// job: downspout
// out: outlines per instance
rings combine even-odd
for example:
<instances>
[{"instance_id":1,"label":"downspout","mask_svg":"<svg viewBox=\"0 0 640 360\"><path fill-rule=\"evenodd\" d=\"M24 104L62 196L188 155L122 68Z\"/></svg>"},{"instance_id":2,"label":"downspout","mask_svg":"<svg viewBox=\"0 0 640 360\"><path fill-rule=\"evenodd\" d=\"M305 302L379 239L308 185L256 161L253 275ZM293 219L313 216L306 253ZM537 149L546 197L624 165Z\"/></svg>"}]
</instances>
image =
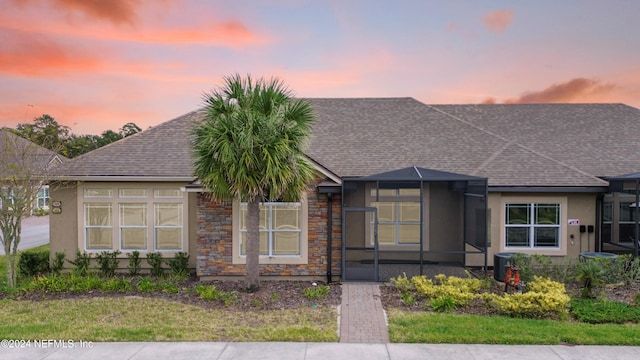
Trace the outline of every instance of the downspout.
<instances>
[{"instance_id":1,"label":"downspout","mask_svg":"<svg viewBox=\"0 0 640 360\"><path fill-rule=\"evenodd\" d=\"M332 283L332 192L327 193L328 204L327 215L328 213L327 228L327 274L326 272L327 278L327 283Z\"/></svg>"},{"instance_id":2,"label":"downspout","mask_svg":"<svg viewBox=\"0 0 640 360\"><path fill-rule=\"evenodd\" d=\"M601 230L601 226L603 219L602 220L603 204L604 193L598 194L596 201L596 216L595 227L594 252L600 252L602 240L600 234ZM582 251L582 249L579 250ZM586 250L589 251L589 249Z\"/></svg>"}]
</instances>

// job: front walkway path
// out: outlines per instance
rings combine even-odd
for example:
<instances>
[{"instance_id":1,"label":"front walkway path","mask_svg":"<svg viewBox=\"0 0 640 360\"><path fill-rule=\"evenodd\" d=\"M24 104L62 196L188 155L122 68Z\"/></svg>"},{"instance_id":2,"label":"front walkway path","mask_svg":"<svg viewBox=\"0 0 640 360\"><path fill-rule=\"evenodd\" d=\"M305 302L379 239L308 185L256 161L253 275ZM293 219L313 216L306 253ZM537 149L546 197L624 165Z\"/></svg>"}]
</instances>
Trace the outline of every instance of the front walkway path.
<instances>
[{"instance_id":1,"label":"front walkway path","mask_svg":"<svg viewBox=\"0 0 640 360\"><path fill-rule=\"evenodd\" d=\"M342 299L340 317L340 343L388 343L389 339L386 318L381 302L379 285L375 284L357 283L342 283Z\"/></svg>"}]
</instances>

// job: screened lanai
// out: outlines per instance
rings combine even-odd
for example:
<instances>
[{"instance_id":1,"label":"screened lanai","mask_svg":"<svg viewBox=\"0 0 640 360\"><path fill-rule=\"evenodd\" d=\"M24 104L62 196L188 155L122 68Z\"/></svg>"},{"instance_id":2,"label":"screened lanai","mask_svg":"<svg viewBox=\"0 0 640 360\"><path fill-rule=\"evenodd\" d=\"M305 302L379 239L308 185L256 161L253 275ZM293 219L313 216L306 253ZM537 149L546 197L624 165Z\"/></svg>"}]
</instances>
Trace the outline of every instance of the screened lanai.
<instances>
[{"instance_id":1,"label":"screened lanai","mask_svg":"<svg viewBox=\"0 0 640 360\"><path fill-rule=\"evenodd\" d=\"M459 268L465 265L468 254L483 257L485 269L487 262L487 179L483 178L415 167L411 167L355 179L343 179L342 240L342 257L343 281L387 281L391 277L402 275L422 275L429 267L454 265Z\"/></svg>"},{"instance_id":2,"label":"screened lanai","mask_svg":"<svg viewBox=\"0 0 640 360\"><path fill-rule=\"evenodd\" d=\"M609 184L609 193L604 196L602 204L600 247L600 251L619 253L631 253L639 257L640 246L640 173L632 173L624 175L608 178Z\"/></svg>"}]
</instances>

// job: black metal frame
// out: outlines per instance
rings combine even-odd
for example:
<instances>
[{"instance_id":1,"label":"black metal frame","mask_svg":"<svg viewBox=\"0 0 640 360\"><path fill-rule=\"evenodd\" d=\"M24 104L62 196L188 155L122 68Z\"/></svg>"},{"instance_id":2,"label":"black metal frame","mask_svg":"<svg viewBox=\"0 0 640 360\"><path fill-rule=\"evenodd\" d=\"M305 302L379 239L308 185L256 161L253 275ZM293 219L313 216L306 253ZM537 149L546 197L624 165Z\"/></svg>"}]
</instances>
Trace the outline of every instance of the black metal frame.
<instances>
[{"instance_id":1,"label":"black metal frame","mask_svg":"<svg viewBox=\"0 0 640 360\"><path fill-rule=\"evenodd\" d=\"M609 182L609 192L620 192L624 190L626 184L632 184L634 188L635 201L634 216L635 223L634 226L634 238L632 241L634 257L638 257L640 253L640 173L633 173L629 174L607 178ZM606 242L606 244L627 248L626 246L610 242ZM601 236L600 241L600 245L601 249L604 241Z\"/></svg>"},{"instance_id":2,"label":"black metal frame","mask_svg":"<svg viewBox=\"0 0 640 360\"><path fill-rule=\"evenodd\" d=\"M358 178L343 179L342 196L343 206L342 225L342 252L343 280L347 280L346 275L346 252L352 250L366 250L348 247L346 239L347 220L346 211L370 211L369 207L358 206L350 207L346 204L347 193L353 187L358 190L358 183L375 183L376 195L381 188L420 188L420 230L419 255L420 275L424 274L425 254L460 254L465 257L469 254L484 254L484 268L486 272L488 260L487 250L488 246L487 235L487 179L485 178L414 167ZM464 215L463 221L464 227L462 239L462 251L456 250L444 251L424 250L424 223L429 220L424 219L424 209L426 205L424 201L424 184L433 182L447 183L450 192L462 192L464 196ZM375 222L374 264L375 272L375 281L379 280L378 272L379 256L381 252L393 253L393 251L381 251L378 246L377 235L377 216ZM469 214L478 208L478 201L482 203L480 214ZM478 251L467 251L467 244L476 249ZM474 224L468 223L475 220Z\"/></svg>"}]
</instances>

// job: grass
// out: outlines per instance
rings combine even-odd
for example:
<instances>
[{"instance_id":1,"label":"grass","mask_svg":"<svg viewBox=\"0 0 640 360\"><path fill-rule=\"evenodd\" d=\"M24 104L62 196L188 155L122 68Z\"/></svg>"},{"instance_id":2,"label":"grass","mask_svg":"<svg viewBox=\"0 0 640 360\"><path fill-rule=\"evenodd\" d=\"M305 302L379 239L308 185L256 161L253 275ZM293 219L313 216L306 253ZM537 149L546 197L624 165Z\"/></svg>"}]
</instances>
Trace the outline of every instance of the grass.
<instances>
[{"instance_id":1,"label":"grass","mask_svg":"<svg viewBox=\"0 0 640 360\"><path fill-rule=\"evenodd\" d=\"M640 345L640 324L600 324L596 325L577 322L546 320L523 319L497 316L463 315L458 314L426 313L405 312L398 309L391 309L388 314L389 320L389 334L391 342L402 343L445 343L488 344L542 344L546 345L563 344L598 345L625 345L636 346Z\"/></svg>"},{"instance_id":2,"label":"grass","mask_svg":"<svg viewBox=\"0 0 640 360\"><path fill-rule=\"evenodd\" d=\"M30 340L55 338L96 341L264 341L325 342L338 340L337 330L336 311L330 308L302 308L291 310L244 312L229 310L207 310L199 307L153 298L134 298L116 297L73 300L58 300L37 302L9 300L0 300L0 318L4 319L0 327L0 332L5 338Z\"/></svg>"}]
</instances>

